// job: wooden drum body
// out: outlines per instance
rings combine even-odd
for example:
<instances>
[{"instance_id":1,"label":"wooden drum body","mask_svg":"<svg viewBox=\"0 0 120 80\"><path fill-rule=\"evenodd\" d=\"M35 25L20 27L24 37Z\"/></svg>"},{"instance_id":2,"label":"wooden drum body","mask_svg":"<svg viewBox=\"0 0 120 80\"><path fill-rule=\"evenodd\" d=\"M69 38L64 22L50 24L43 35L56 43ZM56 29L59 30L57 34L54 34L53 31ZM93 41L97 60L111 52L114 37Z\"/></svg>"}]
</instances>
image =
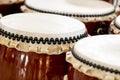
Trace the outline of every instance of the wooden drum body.
<instances>
[{"instance_id":1,"label":"wooden drum body","mask_svg":"<svg viewBox=\"0 0 120 80\"><path fill-rule=\"evenodd\" d=\"M25 3L25 5L21 7L21 10L24 12L34 12L47 13L60 15L72 17L81 21L86 25L88 32L90 35L107 34L108 34L108 28L111 21L116 17L115 10L114 6L111 4L104 1L96 0L82 1L84 0L60 0L56 1L54 0L50 1L44 0L38 1L40 0L33 1L35 0L26 0Z\"/></svg>"},{"instance_id":2,"label":"wooden drum body","mask_svg":"<svg viewBox=\"0 0 120 80\"><path fill-rule=\"evenodd\" d=\"M12 48L7 48L6 46L2 45L0 45L0 65L1 63L0 68L0 79L3 80L10 80L8 79L15 80L63 80L64 75L67 73L67 64L65 60L65 53L63 53L59 55L52 55L42 54L38 54L30 52L22 52Z\"/></svg>"},{"instance_id":3,"label":"wooden drum body","mask_svg":"<svg viewBox=\"0 0 120 80\"><path fill-rule=\"evenodd\" d=\"M102 0L108 2L112 4L114 4L114 1L116 0Z\"/></svg>"},{"instance_id":4,"label":"wooden drum body","mask_svg":"<svg viewBox=\"0 0 120 80\"><path fill-rule=\"evenodd\" d=\"M83 23L71 18L61 16L49 14L31 13L20 13L18 14L14 14L2 17L0 21L1 28L0 29L0 80L63 80L65 74L67 74L67 68L68 64L65 60L66 52L70 51L72 45L80 39L86 37L87 37L87 31L84 24ZM72 22L76 24L71 24Z\"/></svg>"},{"instance_id":5,"label":"wooden drum body","mask_svg":"<svg viewBox=\"0 0 120 80\"><path fill-rule=\"evenodd\" d=\"M69 63L68 70L68 76L67 74L68 80L100 80L98 78L92 77L87 75L83 73L78 71L79 70L74 69L72 65L70 64Z\"/></svg>"},{"instance_id":6,"label":"wooden drum body","mask_svg":"<svg viewBox=\"0 0 120 80\"><path fill-rule=\"evenodd\" d=\"M68 71L67 79L64 80L120 80L119 58L120 54L119 53L120 50L117 48L120 46L119 42L120 36L118 35L100 35L98 36L93 36L82 39L75 44L71 52L68 52L66 55L66 60L69 64Z\"/></svg>"},{"instance_id":7,"label":"wooden drum body","mask_svg":"<svg viewBox=\"0 0 120 80\"><path fill-rule=\"evenodd\" d=\"M104 34L108 34L109 23L110 25L111 21L99 21L97 22L86 22L84 23L86 26L88 30L88 33L92 35Z\"/></svg>"}]
</instances>

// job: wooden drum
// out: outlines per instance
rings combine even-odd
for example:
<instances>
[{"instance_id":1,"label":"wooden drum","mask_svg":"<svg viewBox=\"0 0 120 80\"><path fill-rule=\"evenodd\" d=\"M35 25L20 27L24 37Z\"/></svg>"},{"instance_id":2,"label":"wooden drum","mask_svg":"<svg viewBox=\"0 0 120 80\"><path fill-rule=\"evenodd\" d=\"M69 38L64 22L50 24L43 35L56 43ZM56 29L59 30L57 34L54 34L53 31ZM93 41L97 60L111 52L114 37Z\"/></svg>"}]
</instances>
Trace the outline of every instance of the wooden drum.
<instances>
[{"instance_id":1,"label":"wooden drum","mask_svg":"<svg viewBox=\"0 0 120 80\"><path fill-rule=\"evenodd\" d=\"M21 12L20 7L22 4L23 6L24 0L0 0L0 13L3 15L8 15L9 14Z\"/></svg>"},{"instance_id":2,"label":"wooden drum","mask_svg":"<svg viewBox=\"0 0 120 80\"><path fill-rule=\"evenodd\" d=\"M120 80L120 49L119 50L120 44L120 35L98 35L100 36L95 36L89 37L82 39L75 44L71 52L69 52L66 54L66 58L67 62L69 62L68 74L67 77L69 78L64 80Z\"/></svg>"},{"instance_id":3,"label":"wooden drum","mask_svg":"<svg viewBox=\"0 0 120 80\"><path fill-rule=\"evenodd\" d=\"M104 1L96 0L86 0L88 1L80 0L53 0L47 1L49 0L26 0L25 2L25 6L22 6L21 8L23 12L38 12L45 13L56 14L66 16L72 17L77 19L83 22L86 26L88 30L88 33L91 35L104 34L108 34L108 28L111 21L116 17L115 10L114 6L111 4Z\"/></svg>"},{"instance_id":4,"label":"wooden drum","mask_svg":"<svg viewBox=\"0 0 120 80\"><path fill-rule=\"evenodd\" d=\"M111 34L120 34L120 16L119 16L114 20L112 21L110 25L109 32Z\"/></svg>"},{"instance_id":5,"label":"wooden drum","mask_svg":"<svg viewBox=\"0 0 120 80\"><path fill-rule=\"evenodd\" d=\"M66 52L70 50L73 44L82 38L87 37L87 31L85 26L82 22L75 20L77 19L73 19L66 17L57 15L37 13L17 13L19 14L14 14L2 17L0 21L0 80L63 80L64 75L67 73L67 65L68 65L65 59Z\"/></svg>"}]
</instances>

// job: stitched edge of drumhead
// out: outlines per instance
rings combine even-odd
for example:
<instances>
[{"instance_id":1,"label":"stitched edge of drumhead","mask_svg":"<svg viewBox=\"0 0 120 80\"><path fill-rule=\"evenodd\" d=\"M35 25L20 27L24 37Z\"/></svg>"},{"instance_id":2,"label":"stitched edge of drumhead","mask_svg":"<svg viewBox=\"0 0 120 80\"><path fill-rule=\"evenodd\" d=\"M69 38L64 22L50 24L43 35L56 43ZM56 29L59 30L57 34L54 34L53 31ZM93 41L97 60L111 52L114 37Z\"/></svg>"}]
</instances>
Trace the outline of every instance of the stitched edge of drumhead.
<instances>
[{"instance_id":1,"label":"stitched edge of drumhead","mask_svg":"<svg viewBox=\"0 0 120 80\"><path fill-rule=\"evenodd\" d=\"M102 17L115 13L115 10L112 11L108 13L104 14L99 14L87 15L81 14L77 14L63 13L50 11L39 9L40 10L30 7L29 5L25 4L26 7L30 9L34 10L38 12L45 13L55 14L60 15L72 17L83 17L81 18L90 17Z\"/></svg>"},{"instance_id":2,"label":"stitched edge of drumhead","mask_svg":"<svg viewBox=\"0 0 120 80\"><path fill-rule=\"evenodd\" d=\"M110 73L119 74L120 76L120 71L116 69L117 70L104 66L98 64L87 60L77 55L76 54L74 51L74 47L73 45L72 51L72 55L78 60L84 64L85 64L91 67L99 69L103 71L110 72Z\"/></svg>"},{"instance_id":3,"label":"stitched edge of drumhead","mask_svg":"<svg viewBox=\"0 0 120 80\"><path fill-rule=\"evenodd\" d=\"M24 42L35 44L33 43L41 44L39 43L46 44L50 44L48 45L53 44L67 44L68 42L68 45L71 41L72 43L76 42L82 38L89 36L88 35L87 30L85 33L78 35L67 38L68 37L62 38L58 39L60 38L54 38L56 39L52 38L45 38L39 37L41 38L35 37L30 36L32 37L30 37L18 34L16 34L9 32L6 31L1 28L0 31L0 35L2 35L2 36L10 39L19 41Z\"/></svg>"}]
</instances>

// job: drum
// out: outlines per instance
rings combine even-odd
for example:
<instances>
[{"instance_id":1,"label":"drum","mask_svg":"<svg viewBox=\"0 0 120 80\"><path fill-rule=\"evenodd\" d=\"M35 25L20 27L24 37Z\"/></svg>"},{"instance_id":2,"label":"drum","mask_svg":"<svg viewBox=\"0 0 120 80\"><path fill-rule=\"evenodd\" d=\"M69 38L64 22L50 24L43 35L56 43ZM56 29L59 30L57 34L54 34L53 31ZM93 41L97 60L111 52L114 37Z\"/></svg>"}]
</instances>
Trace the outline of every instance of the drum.
<instances>
[{"instance_id":1,"label":"drum","mask_svg":"<svg viewBox=\"0 0 120 80\"><path fill-rule=\"evenodd\" d=\"M86 26L88 30L88 33L91 35L104 34L108 34L108 28L111 21L116 17L115 10L114 6L111 4L104 1L96 0L91 0L87 1L81 0L53 0L47 1L49 0L26 0L25 2L25 6L22 6L21 8L23 12L38 12L45 13L56 14L66 16L72 17L77 19L83 22Z\"/></svg>"},{"instance_id":2,"label":"drum","mask_svg":"<svg viewBox=\"0 0 120 80\"><path fill-rule=\"evenodd\" d=\"M112 21L110 25L109 32L111 34L120 34L120 16L119 16L114 20Z\"/></svg>"},{"instance_id":3,"label":"drum","mask_svg":"<svg viewBox=\"0 0 120 80\"><path fill-rule=\"evenodd\" d=\"M84 24L76 19L72 19L67 17L57 15L37 13L19 13L17 14L13 14L6 16L2 17L0 21L0 79L3 80L63 80L64 75L67 73L67 63L65 59L66 52L70 51L72 46L79 40L82 38L87 37L87 30Z\"/></svg>"},{"instance_id":4,"label":"drum","mask_svg":"<svg viewBox=\"0 0 120 80\"><path fill-rule=\"evenodd\" d=\"M120 80L120 66L119 62L120 58L120 48L119 50L120 45L119 41L120 39L120 35L98 35L100 36L95 36L89 37L82 39L75 44L71 52L68 52L66 55L66 59L68 63L69 61L68 76L68 80Z\"/></svg>"},{"instance_id":5,"label":"drum","mask_svg":"<svg viewBox=\"0 0 120 80\"><path fill-rule=\"evenodd\" d=\"M8 15L9 14L21 12L20 7L22 4L23 6L24 0L0 0L0 13L3 15Z\"/></svg>"}]
</instances>

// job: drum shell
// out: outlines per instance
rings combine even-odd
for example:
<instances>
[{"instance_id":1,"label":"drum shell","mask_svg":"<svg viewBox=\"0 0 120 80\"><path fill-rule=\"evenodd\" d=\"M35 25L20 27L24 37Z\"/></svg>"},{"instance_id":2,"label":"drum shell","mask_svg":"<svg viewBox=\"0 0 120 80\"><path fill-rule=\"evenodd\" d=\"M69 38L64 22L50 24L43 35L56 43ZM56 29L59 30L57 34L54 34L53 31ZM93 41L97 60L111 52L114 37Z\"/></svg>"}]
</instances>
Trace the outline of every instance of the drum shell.
<instances>
[{"instance_id":1,"label":"drum shell","mask_svg":"<svg viewBox=\"0 0 120 80\"><path fill-rule=\"evenodd\" d=\"M20 7L20 6L24 4L24 2L17 2L19 3L6 4L0 4L0 12L3 16L6 15L10 14L17 13L21 12Z\"/></svg>"},{"instance_id":2,"label":"drum shell","mask_svg":"<svg viewBox=\"0 0 120 80\"><path fill-rule=\"evenodd\" d=\"M112 4L114 3L114 0L102 0L108 2Z\"/></svg>"},{"instance_id":3,"label":"drum shell","mask_svg":"<svg viewBox=\"0 0 120 80\"><path fill-rule=\"evenodd\" d=\"M68 80L100 80L97 78L86 75L84 73L77 71L79 70L74 69L72 65L70 64L68 64L68 73L67 77L68 75Z\"/></svg>"},{"instance_id":4,"label":"drum shell","mask_svg":"<svg viewBox=\"0 0 120 80\"><path fill-rule=\"evenodd\" d=\"M97 35L104 34L108 34L108 32L109 26L111 21L99 21L97 22L84 22L88 31L89 34L92 35Z\"/></svg>"},{"instance_id":5,"label":"drum shell","mask_svg":"<svg viewBox=\"0 0 120 80\"><path fill-rule=\"evenodd\" d=\"M12 48L9 48L3 45L0 45L0 65L1 63L0 68L0 79L3 80L10 80L8 79L15 80L63 80L64 75L67 73L67 62L65 60L65 53L63 53L59 55L52 55L42 54L38 54L31 52L22 52Z\"/></svg>"}]
</instances>

